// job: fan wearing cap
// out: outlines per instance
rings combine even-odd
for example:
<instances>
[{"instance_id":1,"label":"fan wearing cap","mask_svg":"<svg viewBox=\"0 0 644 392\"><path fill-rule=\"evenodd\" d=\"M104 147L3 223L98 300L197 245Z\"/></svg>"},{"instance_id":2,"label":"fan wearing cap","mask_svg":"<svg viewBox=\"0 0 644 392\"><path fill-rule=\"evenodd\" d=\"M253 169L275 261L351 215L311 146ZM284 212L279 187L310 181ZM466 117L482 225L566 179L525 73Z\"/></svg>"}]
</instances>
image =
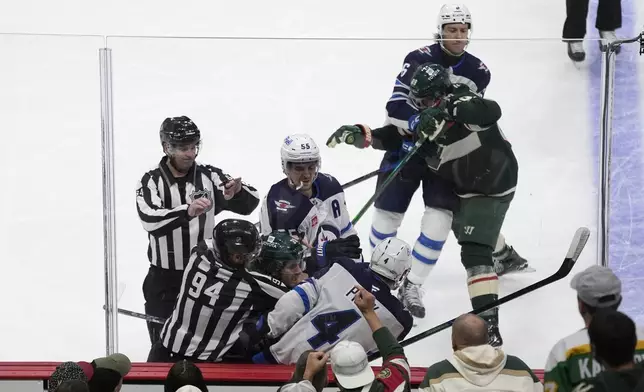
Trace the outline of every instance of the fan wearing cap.
<instances>
[{"instance_id":1,"label":"fan wearing cap","mask_svg":"<svg viewBox=\"0 0 644 392\"><path fill-rule=\"evenodd\" d=\"M375 350L377 345L369 332L369 326L360 315L360 311L354 301L357 294L355 287L358 284L376 295L376 312L384 325L399 339L404 338L412 327L413 318L391 291L397 289L411 268L411 247L401 239L389 238L378 245L372 255L370 263L357 262L348 258L336 258L332 265L319 271L282 297L268 315L261 327L268 339L280 339L253 357L255 363L267 363L294 364L303 352L311 349L326 352L343 340L352 340L358 342L368 351Z\"/></svg>"},{"instance_id":2,"label":"fan wearing cap","mask_svg":"<svg viewBox=\"0 0 644 392\"><path fill-rule=\"evenodd\" d=\"M359 343L352 341L343 341L337 344L331 352L331 368L340 390L345 391L366 391L371 392L410 391L410 367L402 347L389 330L382 323L375 310L376 300L375 296L360 286L356 286L357 292L354 303L358 307L372 332L372 336L383 359L382 369L376 377L369 364L366 351Z\"/></svg>"},{"instance_id":3,"label":"fan wearing cap","mask_svg":"<svg viewBox=\"0 0 644 392\"><path fill-rule=\"evenodd\" d=\"M148 236L149 244L147 255L150 266L142 287L145 301L145 314L165 319L171 315L180 288L184 269L189 261L191 249L201 240L209 238L215 225L215 216L223 211L229 211L242 215L249 215L259 205L259 196L256 190L238 178L233 178L219 168L196 161L202 145L201 131L193 121L186 116L165 118L159 132L160 143L164 154L157 166L143 174L136 188L136 207L142 225ZM147 325L152 345L159 340L161 325L149 321Z\"/></svg>"},{"instance_id":4,"label":"fan wearing cap","mask_svg":"<svg viewBox=\"0 0 644 392\"><path fill-rule=\"evenodd\" d=\"M162 329L159 342L153 346L148 357L149 362L175 362L184 358L194 362L247 361L245 349L236 343L245 321L273 308L276 302L289 288L274 278L247 269L250 264L259 254L261 247L261 240L256 226L249 221L234 219L227 219L220 222L215 226L211 240L202 241L192 252L189 263L185 269L180 293L171 316L165 323Z\"/></svg>"},{"instance_id":5,"label":"fan wearing cap","mask_svg":"<svg viewBox=\"0 0 644 392\"><path fill-rule=\"evenodd\" d=\"M592 357L588 328L591 323L596 312L605 309L617 310L622 300L621 291L622 287L619 279L610 268L599 266L592 266L572 277L571 286L577 293L577 300L579 312L584 321L584 328L558 341L551 350L546 363L544 378L545 391L564 392L570 391L583 381L594 377L603 370L603 366ZM635 353L635 362L641 361L644 357L644 332L643 328L637 328L637 341Z\"/></svg>"}]
</instances>

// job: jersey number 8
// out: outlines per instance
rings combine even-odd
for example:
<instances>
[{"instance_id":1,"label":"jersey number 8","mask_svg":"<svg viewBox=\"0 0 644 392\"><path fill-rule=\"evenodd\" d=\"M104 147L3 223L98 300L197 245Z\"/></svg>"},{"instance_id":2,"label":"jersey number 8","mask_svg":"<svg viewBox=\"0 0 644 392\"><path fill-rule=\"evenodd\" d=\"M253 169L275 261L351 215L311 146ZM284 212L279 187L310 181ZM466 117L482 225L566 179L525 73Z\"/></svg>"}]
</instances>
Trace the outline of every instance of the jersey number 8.
<instances>
[{"instance_id":1,"label":"jersey number 8","mask_svg":"<svg viewBox=\"0 0 644 392\"><path fill-rule=\"evenodd\" d=\"M335 343L340 339L338 335L356 322L362 318L355 309L349 309L351 310L338 311L326 313L322 313L313 318L311 322L319 333L307 340L312 348L316 350L326 343L331 344Z\"/></svg>"}]
</instances>

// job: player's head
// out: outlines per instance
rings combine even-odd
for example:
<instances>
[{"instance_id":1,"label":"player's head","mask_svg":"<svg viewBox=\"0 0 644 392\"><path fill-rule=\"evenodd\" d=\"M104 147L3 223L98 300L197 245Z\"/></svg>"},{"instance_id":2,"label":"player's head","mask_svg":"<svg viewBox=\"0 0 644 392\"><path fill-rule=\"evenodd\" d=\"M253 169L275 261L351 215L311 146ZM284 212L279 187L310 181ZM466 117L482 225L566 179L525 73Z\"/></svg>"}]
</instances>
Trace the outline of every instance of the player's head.
<instances>
[{"instance_id":1,"label":"player's head","mask_svg":"<svg viewBox=\"0 0 644 392\"><path fill-rule=\"evenodd\" d=\"M215 254L220 261L234 268L243 268L256 258L260 251L261 247L261 241L258 230L255 225L248 221L236 219L226 219L218 223L213 230L214 248Z\"/></svg>"},{"instance_id":2,"label":"player's head","mask_svg":"<svg viewBox=\"0 0 644 392\"><path fill-rule=\"evenodd\" d=\"M411 97L418 108L422 110L429 107L433 107L439 105L442 99L452 91L452 84L450 80L450 75L449 71L439 64L430 63L426 63L419 66L413 75L410 84Z\"/></svg>"},{"instance_id":3,"label":"player's head","mask_svg":"<svg viewBox=\"0 0 644 392\"><path fill-rule=\"evenodd\" d=\"M291 288L302 282L305 277L303 272L304 266L304 254L305 248L300 242L285 231L274 231L268 235L262 236L262 246L259 257L251 263L251 269L260 273L271 276L282 281L287 287Z\"/></svg>"},{"instance_id":4,"label":"player's head","mask_svg":"<svg viewBox=\"0 0 644 392\"><path fill-rule=\"evenodd\" d=\"M437 19L437 37L443 50L452 55L459 56L463 54L468 44L471 32L473 28L471 15L467 7L463 4L444 4L440 10Z\"/></svg>"},{"instance_id":5,"label":"player's head","mask_svg":"<svg viewBox=\"0 0 644 392\"><path fill-rule=\"evenodd\" d=\"M377 245L372 254L370 264L370 269L380 276L389 286L393 290L398 288L411 270L411 248L409 244L395 237L391 237L384 240Z\"/></svg>"},{"instance_id":6,"label":"player's head","mask_svg":"<svg viewBox=\"0 0 644 392\"><path fill-rule=\"evenodd\" d=\"M160 129L160 139L164 152L168 157L173 167L178 171L182 173L187 173L192 166L198 154L201 142L200 131L194 122L186 116L166 118L163 122Z\"/></svg>"},{"instance_id":7,"label":"player's head","mask_svg":"<svg viewBox=\"0 0 644 392\"><path fill-rule=\"evenodd\" d=\"M281 148L281 161L284 174L288 177L289 185L304 192L311 190L314 181L317 177L321 164L320 150L314 140L309 135L303 134L293 134L286 137L283 142Z\"/></svg>"}]
</instances>

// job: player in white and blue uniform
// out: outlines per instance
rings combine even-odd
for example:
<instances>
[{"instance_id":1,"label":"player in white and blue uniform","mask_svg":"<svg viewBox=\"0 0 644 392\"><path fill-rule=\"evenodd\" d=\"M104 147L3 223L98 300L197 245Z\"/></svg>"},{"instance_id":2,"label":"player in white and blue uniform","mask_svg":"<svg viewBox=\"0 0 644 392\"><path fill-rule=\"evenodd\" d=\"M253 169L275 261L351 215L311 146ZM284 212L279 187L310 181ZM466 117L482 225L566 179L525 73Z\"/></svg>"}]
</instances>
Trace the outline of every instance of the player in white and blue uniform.
<instances>
[{"instance_id":1,"label":"player in white and blue uniform","mask_svg":"<svg viewBox=\"0 0 644 392\"><path fill-rule=\"evenodd\" d=\"M377 346L373 340L369 327L353 300L358 291L355 287L358 285L373 293L376 298L375 310L385 326L401 341L412 328L413 319L411 315L391 292L401 284L411 267L411 247L406 243L396 238L390 238L381 243L374 251L370 263L359 263L347 258L337 258L332 265L320 271L313 277L306 280L284 295L265 319L258 323L259 329L266 333L269 339L280 338L277 342L253 357L255 363L271 363L294 364L305 350L329 351L339 342L343 340L355 341L361 344L367 352L376 350Z\"/></svg>"},{"instance_id":2,"label":"player in white and blue uniform","mask_svg":"<svg viewBox=\"0 0 644 392\"><path fill-rule=\"evenodd\" d=\"M425 311L420 288L436 263L451 229L453 213L458 204L458 198L453 191L453 185L430 170L422 158L414 156L404 167L400 173L375 202L370 238L372 248L385 239L396 235L413 196L422 183L425 210L421 222L421 232L414 245L412 256L412 270L399 291L399 297L415 317L425 317ZM472 28L472 20L468 9L463 5L444 5L439 13L437 25L438 33L436 37L438 42L411 52L406 56L402 70L396 79L392 95L386 105L388 118L387 123L396 125L401 134L410 136L400 152L386 152L380 167L393 167L413 145L412 136L418 123L418 115L425 104L414 99L409 86L413 75L420 64L435 63L449 69L452 83L465 84L473 91L483 95L490 81L490 71L482 61L465 50ZM527 267L527 262L505 243L504 237L500 234L495 251L496 268L499 275ZM378 180L379 187L389 173L383 173Z\"/></svg>"},{"instance_id":3,"label":"player in white and blue uniform","mask_svg":"<svg viewBox=\"0 0 644 392\"><path fill-rule=\"evenodd\" d=\"M309 274L327 265L332 257L343 256L356 259L361 258L361 251L356 230L352 226L349 214L346 207L344 192L338 181L331 175L319 172L321 165L321 158L318 146L310 136L303 134L294 134L285 138L281 148L281 157L283 172L287 177L272 186L263 201L260 213L260 232L265 235L275 230L286 230L303 239L306 243L315 248L312 259L307 263L306 269Z\"/></svg>"}]
</instances>

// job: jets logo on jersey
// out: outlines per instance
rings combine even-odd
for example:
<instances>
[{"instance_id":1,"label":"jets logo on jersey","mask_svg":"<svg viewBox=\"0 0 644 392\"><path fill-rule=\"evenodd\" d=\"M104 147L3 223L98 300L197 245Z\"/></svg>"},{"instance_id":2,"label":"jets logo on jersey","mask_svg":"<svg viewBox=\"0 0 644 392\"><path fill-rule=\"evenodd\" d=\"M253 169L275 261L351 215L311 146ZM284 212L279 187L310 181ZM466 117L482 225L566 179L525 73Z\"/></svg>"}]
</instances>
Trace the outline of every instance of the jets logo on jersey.
<instances>
[{"instance_id":1,"label":"jets logo on jersey","mask_svg":"<svg viewBox=\"0 0 644 392\"><path fill-rule=\"evenodd\" d=\"M481 70L486 71L484 72L489 73L489 70L486 65L482 62L480 62L478 69Z\"/></svg>"},{"instance_id":2,"label":"jets logo on jersey","mask_svg":"<svg viewBox=\"0 0 644 392\"><path fill-rule=\"evenodd\" d=\"M206 212L211 210L212 209L214 205L213 198L212 194L210 190L194 190L189 196L190 199L194 201L198 199L205 198L210 201L210 205L206 211Z\"/></svg>"},{"instance_id":3,"label":"jets logo on jersey","mask_svg":"<svg viewBox=\"0 0 644 392\"><path fill-rule=\"evenodd\" d=\"M418 48L419 52L420 52L425 54L431 56L431 52L429 46L426 46L419 49Z\"/></svg>"},{"instance_id":4,"label":"jets logo on jersey","mask_svg":"<svg viewBox=\"0 0 644 392\"><path fill-rule=\"evenodd\" d=\"M276 200L278 201L274 201L276 208L279 211L286 212L290 209L294 209L295 207L289 201L285 200Z\"/></svg>"}]
</instances>

